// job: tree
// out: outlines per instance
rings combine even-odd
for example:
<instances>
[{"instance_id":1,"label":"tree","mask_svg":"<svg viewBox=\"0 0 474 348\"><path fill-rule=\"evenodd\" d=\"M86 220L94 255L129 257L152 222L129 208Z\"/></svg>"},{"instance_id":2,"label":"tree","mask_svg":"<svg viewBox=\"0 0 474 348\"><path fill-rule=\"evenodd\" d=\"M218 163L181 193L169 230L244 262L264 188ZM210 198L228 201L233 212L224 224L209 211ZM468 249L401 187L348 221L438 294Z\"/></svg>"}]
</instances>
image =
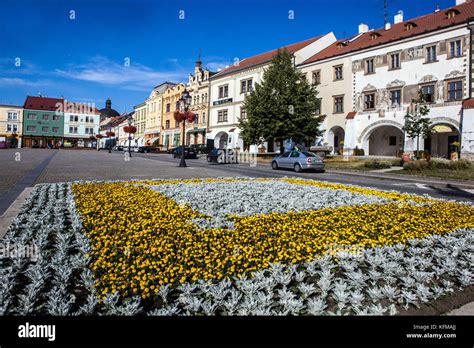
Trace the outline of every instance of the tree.
<instances>
[{"instance_id":1,"label":"tree","mask_svg":"<svg viewBox=\"0 0 474 348\"><path fill-rule=\"evenodd\" d=\"M418 99L412 100L412 104L408 110L405 116L405 123L403 127L403 131L407 134L408 137L413 139L416 138L417 144L416 158L419 159L419 140L420 134L424 138L428 138L435 132L431 126L431 120L426 117L429 113L429 109L426 103L426 97L420 88L418 95Z\"/></svg>"},{"instance_id":2,"label":"tree","mask_svg":"<svg viewBox=\"0 0 474 348\"><path fill-rule=\"evenodd\" d=\"M239 126L241 130L241 136L244 141L251 144L260 144L264 141L272 142L274 140L281 142L280 151L283 151L283 141L290 138L297 143L309 144L322 133L319 127L323 117L316 114L320 104L316 88L308 83L305 77L293 64L293 55L284 50L278 50L270 65L264 72L262 80L245 99L244 106L247 115L247 119L239 119Z\"/></svg>"}]
</instances>

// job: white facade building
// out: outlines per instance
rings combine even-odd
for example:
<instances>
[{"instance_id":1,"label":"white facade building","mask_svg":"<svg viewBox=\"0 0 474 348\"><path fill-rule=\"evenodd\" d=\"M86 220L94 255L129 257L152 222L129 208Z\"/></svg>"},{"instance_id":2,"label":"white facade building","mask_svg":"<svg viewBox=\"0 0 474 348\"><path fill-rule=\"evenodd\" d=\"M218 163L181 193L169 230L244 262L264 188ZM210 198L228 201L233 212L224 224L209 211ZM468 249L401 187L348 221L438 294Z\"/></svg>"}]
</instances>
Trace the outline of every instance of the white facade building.
<instances>
[{"instance_id":1,"label":"white facade building","mask_svg":"<svg viewBox=\"0 0 474 348\"><path fill-rule=\"evenodd\" d=\"M96 140L90 138L99 133L100 117L100 112L95 107L88 104L74 103L65 101L64 106L65 110L64 115L64 147L96 147Z\"/></svg>"},{"instance_id":2,"label":"white facade building","mask_svg":"<svg viewBox=\"0 0 474 348\"><path fill-rule=\"evenodd\" d=\"M238 127L239 119L246 117L245 111L243 107L243 103L246 95L251 91L255 84L261 82L264 70L270 64L272 57L277 53L277 49L265 53L238 61L211 77L210 92L209 132L206 139L213 140L215 148L236 148L243 149L249 147L251 152L257 152L256 146L249 146L252 144L244 144L239 135L240 131ZM314 38L301 42L289 45L282 48L293 54L296 65L300 64L318 52L332 44L336 39L332 32L323 36ZM274 144L265 144L266 150L270 152L273 151Z\"/></svg>"}]
</instances>

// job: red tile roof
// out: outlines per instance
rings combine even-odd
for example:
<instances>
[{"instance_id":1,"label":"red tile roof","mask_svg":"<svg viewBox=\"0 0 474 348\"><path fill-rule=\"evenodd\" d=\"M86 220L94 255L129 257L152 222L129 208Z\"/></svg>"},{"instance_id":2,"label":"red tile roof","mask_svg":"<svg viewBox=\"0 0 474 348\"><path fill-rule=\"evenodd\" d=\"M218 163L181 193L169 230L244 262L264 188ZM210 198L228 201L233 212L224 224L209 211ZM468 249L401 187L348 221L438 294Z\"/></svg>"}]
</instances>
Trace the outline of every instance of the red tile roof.
<instances>
[{"instance_id":1,"label":"red tile roof","mask_svg":"<svg viewBox=\"0 0 474 348\"><path fill-rule=\"evenodd\" d=\"M354 118L357 113L358 112L352 111L350 112L346 115L346 119L354 119Z\"/></svg>"},{"instance_id":2,"label":"red tile roof","mask_svg":"<svg viewBox=\"0 0 474 348\"><path fill-rule=\"evenodd\" d=\"M471 99L467 99L463 101L463 108L468 109L474 108L474 98L469 98Z\"/></svg>"},{"instance_id":3,"label":"red tile roof","mask_svg":"<svg viewBox=\"0 0 474 348\"><path fill-rule=\"evenodd\" d=\"M63 106L64 99L55 98L41 97L31 96L27 96L23 106L24 109L43 110L52 111L56 111L58 107L59 106L62 110Z\"/></svg>"},{"instance_id":4,"label":"red tile roof","mask_svg":"<svg viewBox=\"0 0 474 348\"><path fill-rule=\"evenodd\" d=\"M250 57L240 60L238 65L232 65L216 73L212 78L216 78L237 71L253 66L258 65L269 62L277 52L278 48L270 51ZM323 36L319 36L307 40L285 46L284 46L279 49L286 49L290 53L294 53L299 50L320 39Z\"/></svg>"},{"instance_id":5,"label":"red tile roof","mask_svg":"<svg viewBox=\"0 0 474 348\"><path fill-rule=\"evenodd\" d=\"M402 23L392 24L390 29L386 30L382 28L377 29L366 32L357 37L351 42L346 42L350 39L345 39L339 40L308 59L303 64L314 62L325 59L368 48L418 35L452 26L461 24L466 22L474 16L474 3L469 0L466 3L443 10L401 22ZM447 18L447 12L453 9L460 13L451 18ZM410 30L406 30L406 24L411 23L417 25ZM375 39L370 38L373 33L381 35ZM341 43L346 44L338 48Z\"/></svg>"}]
</instances>

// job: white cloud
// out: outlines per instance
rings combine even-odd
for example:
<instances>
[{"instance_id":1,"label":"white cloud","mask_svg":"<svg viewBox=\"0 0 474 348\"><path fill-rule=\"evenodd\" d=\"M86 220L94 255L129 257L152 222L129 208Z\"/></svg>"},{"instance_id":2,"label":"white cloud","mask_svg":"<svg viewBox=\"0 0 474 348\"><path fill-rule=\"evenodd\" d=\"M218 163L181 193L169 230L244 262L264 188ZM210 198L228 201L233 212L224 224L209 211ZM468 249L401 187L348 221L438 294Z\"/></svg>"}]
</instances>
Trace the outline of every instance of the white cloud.
<instances>
[{"instance_id":1,"label":"white cloud","mask_svg":"<svg viewBox=\"0 0 474 348\"><path fill-rule=\"evenodd\" d=\"M49 86L53 84L53 82L49 80L41 80L31 81L23 78L7 77L1 77L0 80L0 85L5 86L10 86L17 87L21 86L32 87L42 87Z\"/></svg>"},{"instance_id":2,"label":"white cloud","mask_svg":"<svg viewBox=\"0 0 474 348\"><path fill-rule=\"evenodd\" d=\"M105 57L97 56L92 59L89 63L74 66L68 69L56 69L55 74L61 77L97 83L112 86L117 86L124 89L139 91L148 91L161 82L166 80L177 81L185 80L187 76L187 72L178 70L166 71L158 71L138 63L130 62L130 66L125 66L124 64L120 64Z\"/></svg>"}]
</instances>

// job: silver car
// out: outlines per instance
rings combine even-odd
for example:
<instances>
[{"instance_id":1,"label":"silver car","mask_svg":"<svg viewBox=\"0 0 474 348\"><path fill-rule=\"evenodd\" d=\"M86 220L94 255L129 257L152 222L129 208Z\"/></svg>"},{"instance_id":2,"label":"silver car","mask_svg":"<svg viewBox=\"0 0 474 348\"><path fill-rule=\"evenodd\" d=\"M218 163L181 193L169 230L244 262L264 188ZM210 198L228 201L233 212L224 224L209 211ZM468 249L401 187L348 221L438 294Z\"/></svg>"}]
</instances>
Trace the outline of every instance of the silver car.
<instances>
[{"instance_id":1,"label":"silver car","mask_svg":"<svg viewBox=\"0 0 474 348\"><path fill-rule=\"evenodd\" d=\"M272 168L275 170L280 168L284 168L293 169L297 172L300 172L304 170L313 170L317 171L324 172L324 164L322 158L315 154L311 152L304 151L292 150L275 157L272 161Z\"/></svg>"}]
</instances>

